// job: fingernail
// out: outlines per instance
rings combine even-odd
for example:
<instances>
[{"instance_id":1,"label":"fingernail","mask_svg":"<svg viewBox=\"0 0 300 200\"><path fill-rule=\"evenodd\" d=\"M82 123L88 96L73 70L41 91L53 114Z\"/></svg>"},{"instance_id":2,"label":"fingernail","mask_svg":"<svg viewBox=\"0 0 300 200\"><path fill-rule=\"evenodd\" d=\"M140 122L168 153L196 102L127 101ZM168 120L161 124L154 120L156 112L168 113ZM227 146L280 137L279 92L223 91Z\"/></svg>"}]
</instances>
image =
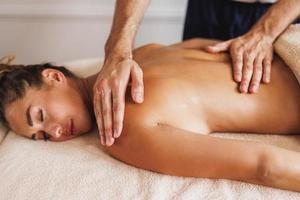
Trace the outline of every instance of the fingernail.
<instances>
[{"instance_id":1,"label":"fingernail","mask_svg":"<svg viewBox=\"0 0 300 200\"><path fill-rule=\"evenodd\" d=\"M255 84L254 87L253 85L251 89L253 93L257 93L258 89L258 88Z\"/></svg>"},{"instance_id":2,"label":"fingernail","mask_svg":"<svg viewBox=\"0 0 300 200\"><path fill-rule=\"evenodd\" d=\"M236 75L235 77L235 81L240 82L241 82L241 77Z\"/></svg>"},{"instance_id":3,"label":"fingernail","mask_svg":"<svg viewBox=\"0 0 300 200\"><path fill-rule=\"evenodd\" d=\"M110 138L108 139L106 144L107 146L111 146L113 144L114 140L112 137L108 137Z\"/></svg>"},{"instance_id":4,"label":"fingernail","mask_svg":"<svg viewBox=\"0 0 300 200\"><path fill-rule=\"evenodd\" d=\"M136 95L136 99L138 103L142 103L143 99L143 97L142 93L137 93Z\"/></svg>"},{"instance_id":5,"label":"fingernail","mask_svg":"<svg viewBox=\"0 0 300 200\"><path fill-rule=\"evenodd\" d=\"M269 78L265 78L265 83L269 83L270 81L270 79Z\"/></svg>"},{"instance_id":6,"label":"fingernail","mask_svg":"<svg viewBox=\"0 0 300 200\"><path fill-rule=\"evenodd\" d=\"M115 131L114 129L114 138L117 138L118 136L118 132L120 132L116 129Z\"/></svg>"},{"instance_id":7,"label":"fingernail","mask_svg":"<svg viewBox=\"0 0 300 200\"><path fill-rule=\"evenodd\" d=\"M241 93L246 93L246 89L244 85L241 85L240 88L239 88Z\"/></svg>"}]
</instances>

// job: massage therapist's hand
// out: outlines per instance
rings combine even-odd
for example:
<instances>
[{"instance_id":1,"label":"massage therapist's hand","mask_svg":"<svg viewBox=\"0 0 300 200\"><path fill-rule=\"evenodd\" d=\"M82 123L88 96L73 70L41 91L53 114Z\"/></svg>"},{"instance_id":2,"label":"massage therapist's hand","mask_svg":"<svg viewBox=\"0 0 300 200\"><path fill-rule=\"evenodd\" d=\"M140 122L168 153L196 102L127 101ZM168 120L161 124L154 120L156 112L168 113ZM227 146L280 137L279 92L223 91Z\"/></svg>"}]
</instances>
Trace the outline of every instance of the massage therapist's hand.
<instances>
[{"instance_id":1,"label":"massage therapist's hand","mask_svg":"<svg viewBox=\"0 0 300 200\"><path fill-rule=\"evenodd\" d=\"M233 76L235 81L240 83L239 88L240 92L245 93L249 92L254 93L258 92L259 87L261 80L265 83L269 83L271 78L271 65L273 57L273 45L272 47L273 40L270 38L262 34L250 32L242 36L229 40L215 44L206 48L207 52L216 53L225 51L229 51L231 56L233 67Z\"/></svg>"},{"instance_id":2,"label":"massage therapist's hand","mask_svg":"<svg viewBox=\"0 0 300 200\"><path fill-rule=\"evenodd\" d=\"M114 142L115 138L119 137L121 133L123 126L123 122L125 107L125 94L128 83L131 82L131 95L135 103L142 103L144 98L143 75L142 69L140 67L133 59L129 58L124 58L115 56L106 58L103 67L98 76L93 89L94 91L94 110L101 140L101 143L104 145L111 146Z\"/></svg>"}]
</instances>

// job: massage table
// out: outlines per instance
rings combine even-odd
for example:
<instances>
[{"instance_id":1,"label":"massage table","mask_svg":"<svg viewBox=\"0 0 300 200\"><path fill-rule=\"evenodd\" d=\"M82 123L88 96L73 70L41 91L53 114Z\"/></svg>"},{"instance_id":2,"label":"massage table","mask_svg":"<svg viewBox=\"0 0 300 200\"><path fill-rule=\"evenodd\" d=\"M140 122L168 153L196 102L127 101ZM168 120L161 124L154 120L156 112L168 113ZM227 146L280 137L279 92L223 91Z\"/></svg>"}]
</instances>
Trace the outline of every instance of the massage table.
<instances>
[{"instance_id":1,"label":"massage table","mask_svg":"<svg viewBox=\"0 0 300 200\"><path fill-rule=\"evenodd\" d=\"M97 130L92 131L80 137L64 142L35 141L19 136L0 125L0 200L23 200L28 199L32 200L61 199L67 200L72 199L105 199L109 200L136 199L158 200L163 199L200 199L229 200L238 199L249 200L268 199L293 200L300 199L300 193L231 180L181 177L170 176L148 171L130 166L111 157L101 147ZM297 65L300 70L300 26L293 25L275 42L275 50L289 66L293 66L295 74L297 73ZM296 135L271 135L236 133L216 133L212 136L245 140L259 141L300 152L300 137ZM65 63L63 64L80 76L87 76L96 72L101 68L102 59L87 59Z\"/></svg>"}]
</instances>

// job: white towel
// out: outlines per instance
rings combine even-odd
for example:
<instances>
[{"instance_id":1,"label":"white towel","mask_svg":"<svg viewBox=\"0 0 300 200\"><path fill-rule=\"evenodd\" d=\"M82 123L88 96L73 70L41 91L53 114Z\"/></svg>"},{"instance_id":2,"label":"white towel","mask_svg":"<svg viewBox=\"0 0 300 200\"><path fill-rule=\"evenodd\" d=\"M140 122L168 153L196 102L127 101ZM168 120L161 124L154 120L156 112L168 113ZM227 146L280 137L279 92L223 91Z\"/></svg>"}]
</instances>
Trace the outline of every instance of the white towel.
<instances>
[{"instance_id":1,"label":"white towel","mask_svg":"<svg viewBox=\"0 0 300 200\"><path fill-rule=\"evenodd\" d=\"M274 48L276 52L285 62L291 69L294 73L299 83L300 83L300 24L295 24L297 25L291 25L276 41L274 45Z\"/></svg>"},{"instance_id":2,"label":"white towel","mask_svg":"<svg viewBox=\"0 0 300 200\"><path fill-rule=\"evenodd\" d=\"M277 189L235 181L225 180L216 180L200 178L195 178L179 177L164 175L136 168L125 164L112 158L103 151L100 147L100 143L96 129L94 131L76 139L61 143L57 143L38 141L32 141L10 132L0 146L0 199L24 200L28 199L80 199L84 200L89 199L117 200L122 199L145 199L149 200L166 199L186 199L190 200L197 199L231 200L239 199L248 200L257 200L261 199L265 200L286 199L292 200L300 199L300 194L294 192ZM244 134L216 134L217 136L231 138L245 139L265 142L300 151L299 137L295 136ZM94 65L95 72L101 64L100 60L91 59L67 64L68 68L78 68L85 69Z\"/></svg>"}]
</instances>

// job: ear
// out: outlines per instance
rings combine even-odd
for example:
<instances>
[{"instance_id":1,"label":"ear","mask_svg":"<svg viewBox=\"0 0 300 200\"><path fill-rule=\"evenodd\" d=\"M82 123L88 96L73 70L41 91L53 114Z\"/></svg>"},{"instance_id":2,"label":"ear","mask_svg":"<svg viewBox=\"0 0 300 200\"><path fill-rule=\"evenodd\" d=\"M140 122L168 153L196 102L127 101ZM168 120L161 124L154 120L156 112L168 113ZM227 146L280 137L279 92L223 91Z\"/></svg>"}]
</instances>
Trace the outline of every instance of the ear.
<instances>
[{"instance_id":1,"label":"ear","mask_svg":"<svg viewBox=\"0 0 300 200\"><path fill-rule=\"evenodd\" d=\"M66 82L66 78L64 74L60 71L55 69L47 68L49 69L44 69L42 72L42 76L44 81L47 83L51 85L56 84L65 84Z\"/></svg>"}]
</instances>

